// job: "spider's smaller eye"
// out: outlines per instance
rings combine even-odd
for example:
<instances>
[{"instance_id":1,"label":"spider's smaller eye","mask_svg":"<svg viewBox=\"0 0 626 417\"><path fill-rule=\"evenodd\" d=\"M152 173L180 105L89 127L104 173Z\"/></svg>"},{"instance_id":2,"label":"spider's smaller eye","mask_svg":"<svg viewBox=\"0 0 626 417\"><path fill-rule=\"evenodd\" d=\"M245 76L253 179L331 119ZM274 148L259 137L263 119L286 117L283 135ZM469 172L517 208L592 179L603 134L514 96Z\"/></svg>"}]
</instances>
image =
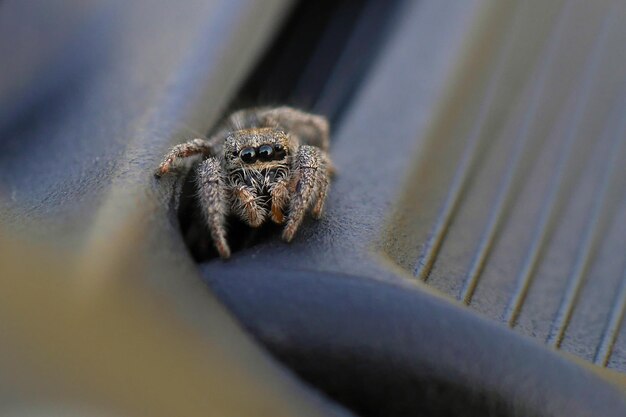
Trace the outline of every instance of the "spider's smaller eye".
<instances>
[{"instance_id":1,"label":"spider's smaller eye","mask_svg":"<svg viewBox=\"0 0 626 417\"><path fill-rule=\"evenodd\" d=\"M272 146L267 144L263 144L265 145L261 145L258 149L258 158L263 161L268 161L272 160L273 155L274 151Z\"/></svg>"},{"instance_id":2,"label":"spider's smaller eye","mask_svg":"<svg viewBox=\"0 0 626 417\"><path fill-rule=\"evenodd\" d=\"M239 155L242 161L246 163L250 164L255 162L257 158L255 149L252 147L245 147L240 151Z\"/></svg>"},{"instance_id":3,"label":"spider's smaller eye","mask_svg":"<svg viewBox=\"0 0 626 417\"><path fill-rule=\"evenodd\" d=\"M286 153L286 152L283 146L279 144L275 144L273 149L274 151L274 160L281 160L285 157Z\"/></svg>"},{"instance_id":4,"label":"spider's smaller eye","mask_svg":"<svg viewBox=\"0 0 626 417\"><path fill-rule=\"evenodd\" d=\"M239 154L239 152L235 150L235 151L232 152L232 156L237 157Z\"/></svg>"}]
</instances>

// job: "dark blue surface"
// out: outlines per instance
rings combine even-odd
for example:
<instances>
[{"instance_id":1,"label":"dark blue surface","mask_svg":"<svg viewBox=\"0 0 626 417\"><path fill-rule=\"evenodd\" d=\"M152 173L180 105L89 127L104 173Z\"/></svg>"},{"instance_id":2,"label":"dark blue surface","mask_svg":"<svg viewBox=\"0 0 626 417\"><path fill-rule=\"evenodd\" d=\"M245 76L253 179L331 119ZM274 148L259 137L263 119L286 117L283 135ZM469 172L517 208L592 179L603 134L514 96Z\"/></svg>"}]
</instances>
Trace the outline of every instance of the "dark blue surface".
<instances>
[{"instance_id":1,"label":"dark blue surface","mask_svg":"<svg viewBox=\"0 0 626 417\"><path fill-rule=\"evenodd\" d=\"M252 334L299 374L357 412L370 416L414 415L493 416L623 416L626 404L622 393L584 369L534 342L506 330L442 299L423 292L416 285L385 282L349 275L278 269L267 259L249 263L246 267L215 263L203 267L203 276L212 289Z\"/></svg>"},{"instance_id":2,"label":"dark blue surface","mask_svg":"<svg viewBox=\"0 0 626 417\"><path fill-rule=\"evenodd\" d=\"M304 378L357 411L369 415L471 415L626 416L624 394L575 363L411 283L377 250L391 211L402 191L424 132L444 89L466 31L466 6L439 7L435 1L425 11L409 1L372 67L350 105L345 108L330 151L339 171L333 183L325 217L317 223L308 219L290 246L272 234L257 245L238 252L229 263L214 260L202 266L202 275L211 289L257 339ZM124 231L141 219L149 233L142 236L149 251L130 255L147 259L145 273L136 280L169 296L182 311L187 300L176 291L185 285L200 293L203 289L197 280L182 282L181 275L196 272L178 234L175 219L180 181L169 177L158 182L151 176L164 151L172 144L206 133L225 110L263 44L258 38L266 32L251 23L261 21L263 8L248 10L249 3L192 1L151 3L119 2L98 9L68 1L65 7L42 5L35 13L22 3L0 2L0 52L11 69L0 71L0 225L9 231L28 232L79 253L90 239L112 242L117 227ZM35 38L13 37L25 16L31 16ZM163 260L179 272L165 277L150 269L154 259ZM336 76L351 78L351 65ZM329 91L328 107L340 106ZM393 230L393 238L404 231Z\"/></svg>"}]
</instances>

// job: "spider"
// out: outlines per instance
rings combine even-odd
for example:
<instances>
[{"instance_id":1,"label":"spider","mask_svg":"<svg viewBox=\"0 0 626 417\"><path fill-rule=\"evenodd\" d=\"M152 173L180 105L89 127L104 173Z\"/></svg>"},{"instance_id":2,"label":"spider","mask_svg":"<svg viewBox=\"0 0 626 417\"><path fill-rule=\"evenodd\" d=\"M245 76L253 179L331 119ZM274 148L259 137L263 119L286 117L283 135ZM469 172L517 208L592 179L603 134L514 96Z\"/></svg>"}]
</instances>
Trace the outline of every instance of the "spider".
<instances>
[{"instance_id":1,"label":"spider","mask_svg":"<svg viewBox=\"0 0 626 417\"><path fill-rule=\"evenodd\" d=\"M226 237L226 220L229 214L233 213L249 226L257 228L269 220L277 224L284 224L282 239L288 242L292 240L309 208L316 219L321 217L333 169L327 152L329 143L329 124L324 117L288 107L244 109L234 112L217 129L215 134L208 139L196 139L174 146L165 156L155 174L157 178L174 171L183 172L195 166L196 171L199 202L214 245L222 259L230 258L230 250Z\"/></svg>"}]
</instances>

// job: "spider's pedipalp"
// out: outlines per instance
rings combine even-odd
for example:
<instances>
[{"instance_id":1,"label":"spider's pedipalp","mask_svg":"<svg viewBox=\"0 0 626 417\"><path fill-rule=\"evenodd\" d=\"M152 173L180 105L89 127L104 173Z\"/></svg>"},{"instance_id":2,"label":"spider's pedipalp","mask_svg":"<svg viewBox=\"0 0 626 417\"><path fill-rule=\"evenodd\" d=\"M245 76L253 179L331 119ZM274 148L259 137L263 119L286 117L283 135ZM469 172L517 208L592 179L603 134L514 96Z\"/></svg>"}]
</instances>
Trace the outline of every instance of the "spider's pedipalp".
<instances>
[{"instance_id":1,"label":"spider's pedipalp","mask_svg":"<svg viewBox=\"0 0 626 417\"><path fill-rule=\"evenodd\" d=\"M197 185L200 204L204 215L214 244L221 258L225 259L230 257L230 249L226 239L225 223L228 212L228 195L222 174L221 164L217 158L211 157L201 163L197 169Z\"/></svg>"},{"instance_id":2,"label":"spider's pedipalp","mask_svg":"<svg viewBox=\"0 0 626 417\"><path fill-rule=\"evenodd\" d=\"M267 212L255 191L254 187L240 184L231 188L231 190L233 201L233 208L240 218L246 222L250 227L259 227L265 220Z\"/></svg>"},{"instance_id":3,"label":"spider's pedipalp","mask_svg":"<svg viewBox=\"0 0 626 417\"><path fill-rule=\"evenodd\" d=\"M284 176L274 184L270 191L271 201L271 218L274 223L281 224L284 222L284 210L287 206L289 199L289 177Z\"/></svg>"}]
</instances>

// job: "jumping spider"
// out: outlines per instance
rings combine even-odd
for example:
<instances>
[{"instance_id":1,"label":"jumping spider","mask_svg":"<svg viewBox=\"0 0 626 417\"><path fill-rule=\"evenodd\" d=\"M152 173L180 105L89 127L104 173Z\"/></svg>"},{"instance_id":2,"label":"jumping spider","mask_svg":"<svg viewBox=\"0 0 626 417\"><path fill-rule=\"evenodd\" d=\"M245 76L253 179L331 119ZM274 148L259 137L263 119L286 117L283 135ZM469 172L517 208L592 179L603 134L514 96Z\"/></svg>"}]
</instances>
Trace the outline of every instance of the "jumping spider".
<instances>
[{"instance_id":1,"label":"jumping spider","mask_svg":"<svg viewBox=\"0 0 626 417\"><path fill-rule=\"evenodd\" d=\"M281 237L287 242L291 241L299 227L306 212L311 208L313 217L320 218L328 190L332 168L331 162L327 153L329 141L329 125L324 117L307 113L289 107L245 109L235 112L219 127L214 135L208 139L197 139L175 146L166 154L155 174L157 178L178 168L189 169L196 163L198 197L213 242L220 256L224 259L230 257L230 249L226 239L226 218L232 212L251 227L258 227L269 219L277 224L285 224Z\"/></svg>"}]
</instances>

